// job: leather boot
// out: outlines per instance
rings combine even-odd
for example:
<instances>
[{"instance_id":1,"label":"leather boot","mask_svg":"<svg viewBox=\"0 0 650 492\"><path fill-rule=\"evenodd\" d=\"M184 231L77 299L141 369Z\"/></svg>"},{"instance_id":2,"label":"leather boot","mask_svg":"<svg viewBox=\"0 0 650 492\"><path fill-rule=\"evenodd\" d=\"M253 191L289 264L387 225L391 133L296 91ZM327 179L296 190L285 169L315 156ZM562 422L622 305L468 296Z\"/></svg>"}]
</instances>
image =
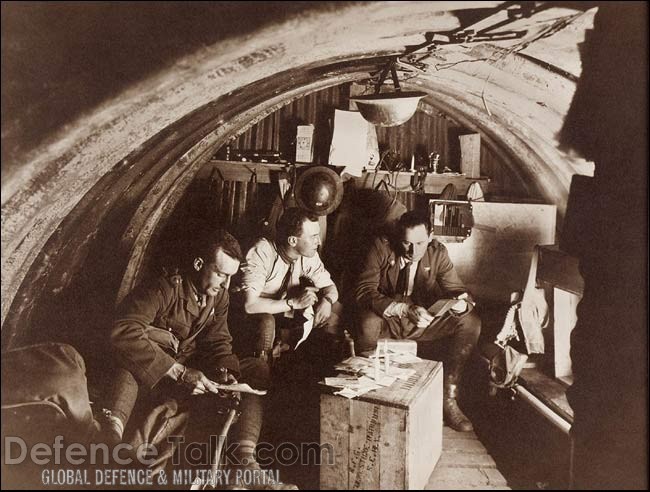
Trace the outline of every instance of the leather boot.
<instances>
[{"instance_id":1,"label":"leather boot","mask_svg":"<svg viewBox=\"0 0 650 492\"><path fill-rule=\"evenodd\" d=\"M474 343L462 343L454 344L445 368L443 406L443 414L445 422L453 429L460 432L469 432L473 430L472 424L459 408L457 402L458 388L466 362L474 349Z\"/></svg>"},{"instance_id":2,"label":"leather boot","mask_svg":"<svg viewBox=\"0 0 650 492\"><path fill-rule=\"evenodd\" d=\"M451 377L446 376L444 380L443 416L446 423L453 429L460 432L469 432L473 430L473 426L469 420L459 408L456 400L458 392L458 385L451 383Z\"/></svg>"},{"instance_id":3,"label":"leather boot","mask_svg":"<svg viewBox=\"0 0 650 492\"><path fill-rule=\"evenodd\" d=\"M123 422L108 409L101 409L101 412L96 416L95 421L96 424L99 428L94 438L98 443L102 443L112 447L121 443L123 434L124 426Z\"/></svg>"}]
</instances>

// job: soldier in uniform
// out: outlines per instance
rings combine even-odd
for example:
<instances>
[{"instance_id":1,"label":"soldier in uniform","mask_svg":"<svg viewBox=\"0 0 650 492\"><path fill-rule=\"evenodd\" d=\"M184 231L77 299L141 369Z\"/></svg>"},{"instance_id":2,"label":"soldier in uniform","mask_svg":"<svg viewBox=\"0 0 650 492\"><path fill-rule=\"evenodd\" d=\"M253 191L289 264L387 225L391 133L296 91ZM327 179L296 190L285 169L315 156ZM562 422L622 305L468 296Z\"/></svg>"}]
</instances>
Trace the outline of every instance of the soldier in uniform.
<instances>
[{"instance_id":1,"label":"soldier in uniform","mask_svg":"<svg viewBox=\"0 0 650 492\"><path fill-rule=\"evenodd\" d=\"M183 410L185 401L191 408L210 400L206 395L220 393L214 383L248 382L253 388L265 390L269 384L268 366L258 359L251 358L239 360L232 352L231 337L227 322L229 303L228 287L232 276L238 271L243 256L237 240L226 231L218 231L207 234L193 246L192 262L186 270L172 275L163 275L155 282L140 286L121 303L111 333L111 341L119 366L111 394L109 408L104 420L115 441L120 440L139 393L149 401L162 402L138 428L131 442L135 445L141 442L158 443L163 449L158 457L160 463L171 456L171 449L164 450L166 443L165 429L183 429L190 412ZM254 454L261 428L263 412L261 396L245 393L241 397L241 412L234 438L236 442L235 464L249 470L260 470ZM274 489L296 489L289 484L275 484Z\"/></svg>"},{"instance_id":2,"label":"soldier in uniform","mask_svg":"<svg viewBox=\"0 0 650 492\"><path fill-rule=\"evenodd\" d=\"M273 345L277 328L293 327L294 336L289 338L290 345L296 345L304 334L304 328L295 329L297 312L313 309L313 328L332 333L337 332L341 307L338 301L338 291L318 253L320 242L320 228L317 217L299 208L287 208L279 219L275 240L261 239L248 251L243 275L242 288L245 297L244 307L248 320L248 330L253 333L246 352L265 359Z\"/></svg>"},{"instance_id":3,"label":"soldier in uniform","mask_svg":"<svg viewBox=\"0 0 650 492\"><path fill-rule=\"evenodd\" d=\"M361 351L367 351L375 348L379 337L415 340L419 342L430 342L446 338L451 339L451 349L444 363L444 389L443 410L446 423L457 431L471 431L473 426L457 405L456 399L459 383L466 363L477 342L482 322L474 310L472 298L459 277L448 255L446 247L433 238L428 217L411 210L402 215L398 221L393 237L382 237L377 239L367 254L363 269L357 282L355 295L359 311L359 332L357 342ZM445 320L433 325L433 315L427 311L436 301L445 297L458 299Z\"/></svg>"}]
</instances>

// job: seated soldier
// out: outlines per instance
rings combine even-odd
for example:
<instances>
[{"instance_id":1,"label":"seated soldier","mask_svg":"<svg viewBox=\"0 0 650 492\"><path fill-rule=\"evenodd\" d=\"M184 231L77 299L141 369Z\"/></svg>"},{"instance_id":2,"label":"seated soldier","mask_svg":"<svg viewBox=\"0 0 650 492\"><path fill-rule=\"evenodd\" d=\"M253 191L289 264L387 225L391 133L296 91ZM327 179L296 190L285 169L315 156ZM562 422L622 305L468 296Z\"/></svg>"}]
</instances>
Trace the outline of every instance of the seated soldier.
<instances>
[{"instance_id":1,"label":"seated soldier","mask_svg":"<svg viewBox=\"0 0 650 492\"><path fill-rule=\"evenodd\" d=\"M449 257L445 246L433 239L428 217L412 211L402 215L398 221L392 238L378 238L368 252L362 272L357 281L355 294L359 310L359 330L357 342L360 352L375 349L378 338L412 339L418 341L432 341L447 337L451 338L451 351L444 362L444 388L443 411L445 419L449 426L459 431L472 431L471 423L458 407L456 401L458 386L466 363L478 340L481 324L480 319L474 311L471 297L461 281ZM430 327L433 317L427 310L440 298L440 288L446 297L463 298L452 309L453 313L440 324Z\"/></svg>"},{"instance_id":2,"label":"seated soldier","mask_svg":"<svg viewBox=\"0 0 650 492\"><path fill-rule=\"evenodd\" d=\"M252 331L252 336L248 335L248 352L260 357L268 357L276 337L276 328L292 328L289 343L294 346L308 335L304 330L323 328L333 332L338 318L338 291L317 252L320 242L320 228L317 217L297 208L287 208L279 219L276 230L276 240L260 239L246 254L246 266L242 268L243 273L242 288L244 292L244 308L248 316L248 332Z\"/></svg>"},{"instance_id":3,"label":"seated soldier","mask_svg":"<svg viewBox=\"0 0 650 492\"><path fill-rule=\"evenodd\" d=\"M133 408L139 392L154 401L154 396L172 399L185 398L190 406L205 405L203 398L192 396L220 392L215 383L235 383L237 378L258 389L266 389L269 381L268 367L260 361L252 358L239 360L232 352L231 337L227 324L229 300L228 288L231 276L238 271L242 257L240 246L234 237L225 231L217 231L206 235L193 247L192 262L184 272L160 278L133 291L121 304L111 332L111 341L121 368L116 375L117 383L113 389L108 418L116 436L119 440ZM236 433L236 465L253 470L260 469L254 455L262 424L262 397L244 392L241 396L240 416ZM164 442L153 423L145 421L137 432L143 442ZM270 488L281 489L296 489L289 484L278 484Z\"/></svg>"}]
</instances>

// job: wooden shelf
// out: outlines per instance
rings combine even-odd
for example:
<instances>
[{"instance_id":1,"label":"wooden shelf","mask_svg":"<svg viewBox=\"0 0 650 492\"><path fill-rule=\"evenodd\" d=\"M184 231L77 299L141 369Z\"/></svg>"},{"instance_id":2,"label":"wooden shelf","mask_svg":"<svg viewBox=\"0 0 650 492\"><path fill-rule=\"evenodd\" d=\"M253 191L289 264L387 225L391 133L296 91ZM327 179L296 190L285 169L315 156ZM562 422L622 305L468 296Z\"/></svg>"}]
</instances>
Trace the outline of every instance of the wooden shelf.
<instances>
[{"instance_id":1,"label":"wooden shelf","mask_svg":"<svg viewBox=\"0 0 650 492\"><path fill-rule=\"evenodd\" d=\"M288 177L287 170L291 164L281 163L262 163L246 161L229 161L213 159L209 161L208 174L212 174L216 169L216 174L226 181L250 181L252 173L257 173L257 183L268 183L275 182L279 179ZM310 164L296 164L297 167L303 167L310 166Z\"/></svg>"},{"instance_id":2,"label":"wooden shelf","mask_svg":"<svg viewBox=\"0 0 650 492\"><path fill-rule=\"evenodd\" d=\"M291 164L248 162L250 161L228 161L211 159L205 172L210 175L214 172L225 180L230 181L249 181L253 172L257 174L257 183L268 183L275 182L279 179L288 177L287 169ZM468 178L463 175L447 173L449 174L428 174L425 179L424 188L425 193L440 194L447 184L451 183L455 185L459 194L463 196L472 182L477 181L481 184L484 193L487 195L490 179L486 177L476 178ZM411 180L413 173L406 171L391 174L387 171L364 171L361 177L351 177L357 187L368 188L375 186L383 179L390 179L392 184L397 187L399 191L412 191ZM296 167L306 167L312 164L300 164Z\"/></svg>"},{"instance_id":3,"label":"wooden shelf","mask_svg":"<svg viewBox=\"0 0 650 492\"><path fill-rule=\"evenodd\" d=\"M537 274L537 281L544 282L579 296L583 296L584 282L579 270L579 262L577 258L566 253L559 249L558 245L542 245L539 250L539 262Z\"/></svg>"},{"instance_id":4,"label":"wooden shelf","mask_svg":"<svg viewBox=\"0 0 650 492\"><path fill-rule=\"evenodd\" d=\"M550 378L537 369L523 369L521 375L519 382L552 410L568 422L573 423L574 414L566 396L566 385L556 379Z\"/></svg>"},{"instance_id":5,"label":"wooden shelf","mask_svg":"<svg viewBox=\"0 0 650 492\"><path fill-rule=\"evenodd\" d=\"M428 173L425 179L424 186L425 193L440 194L446 185L451 183L455 186L459 195L464 195L471 184L476 181L480 183L482 189L484 194L489 193L489 184L490 180L488 177L470 178L455 173L437 174ZM360 178L354 178L357 186L368 188L376 186L383 179L391 179L391 183L400 191L412 191L411 180L414 173L407 171L396 173L391 177L389 171L366 171Z\"/></svg>"}]
</instances>

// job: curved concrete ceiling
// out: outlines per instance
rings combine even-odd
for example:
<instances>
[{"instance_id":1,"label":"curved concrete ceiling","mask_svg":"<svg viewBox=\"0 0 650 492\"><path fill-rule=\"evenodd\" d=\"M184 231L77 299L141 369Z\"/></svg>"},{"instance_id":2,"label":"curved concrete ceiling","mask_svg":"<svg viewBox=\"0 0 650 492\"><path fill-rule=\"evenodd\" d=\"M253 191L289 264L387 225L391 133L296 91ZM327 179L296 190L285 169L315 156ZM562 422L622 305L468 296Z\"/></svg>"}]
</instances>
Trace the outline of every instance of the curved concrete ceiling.
<instances>
[{"instance_id":1,"label":"curved concrete ceiling","mask_svg":"<svg viewBox=\"0 0 650 492\"><path fill-rule=\"evenodd\" d=\"M88 266L88 255L101 249L110 262L91 267L92 272L107 277L105 288L130 289L146 257L147 247L202 164L231 136L294 98L325 87L366 78L384 64L387 56L402 53L406 46L422 44L427 33L450 33L492 13L492 22L505 14L496 11L504 2L386 2L372 3L319 4L292 11L280 10L270 23L251 17L250 33L239 36L232 34L180 56L161 57L144 75L105 100L79 105L57 129L35 136L20 133L26 114L5 115L5 103L18 84L3 90L3 143L11 143L12 153L2 163L2 301L3 345L9 344L21 326L28 325L29 316L41 295L61 292ZM426 91L428 102L503 147L514 172L520 174L537 193L564 213L571 174L592 174L592 164L560 150L557 135L567 114L580 72L578 46L593 21L594 10L551 7L493 31L527 31L523 38L489 42L443 45L432 51L421 51L426 71L406 80L403 86ZM5 11L9 8L3 3L3 83L7 77L5 63ZM33 110L33 117L47 118L48 102L46 96L40 112ZM75 93L67 93L68 102L75 106ZM184 6L174 3L179 18ZM163 39L166 31L151 35Z\"/></svg>"}]
</instances>

